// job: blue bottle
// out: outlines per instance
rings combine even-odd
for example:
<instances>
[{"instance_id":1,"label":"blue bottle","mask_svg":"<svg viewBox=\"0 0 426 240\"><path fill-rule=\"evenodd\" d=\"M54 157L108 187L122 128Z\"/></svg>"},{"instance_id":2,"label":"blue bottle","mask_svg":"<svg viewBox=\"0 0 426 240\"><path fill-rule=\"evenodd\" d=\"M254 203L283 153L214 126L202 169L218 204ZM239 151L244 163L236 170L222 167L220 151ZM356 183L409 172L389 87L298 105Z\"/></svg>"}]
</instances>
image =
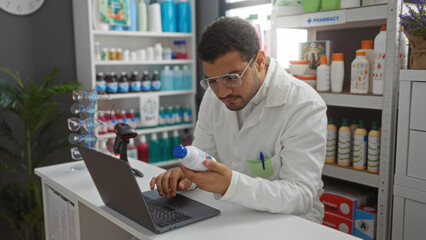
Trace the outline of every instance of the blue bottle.
<instances>
[{"instance_id":1,"label":"blue bottle","mask_svg":"<svg viewBox=\"0 0 426 240\"><path fill-rule=\"evenodd\" d=\"M186 64L183 68L182 73L183 85L183 89L188 90L192 89L192 76L191 72Z\"/></svg>"},{"instance_id":2,"label":"blue bottle","mask_svg":"<svg viewBox=\"0 0 426 240\"><path fill-rule=\"evenodd\" d=\"M180 145L181 143L181 138L179 134L178 130L174 130L173 133L171 140L171 146L173 146Z\"/></svg>"},{"instance_id":3,"label":"blue bottle","mask_svg":"<svg viewBox=\"0 0 426 240\"><path fill-rule=\"evenodd\" d=\"M162 139L160 139L161 157L161 161L167 161L173 158L172 149L172 148L169 137L168 136L167 132L163 132L162 137Z\"/></svg>"},{"instance_id":4,"label":"blue bottle","mask_svg":"<svg viewBox=\"0 0 426 240\"><path fill-rule=\"evenodd\" d=\"M163 70L161 71L160 78L162 83L161 88L164 91L169 91L173 90L173 73L169 66L165 66Z\"/></svg>"},{"instance_id":5,"label":"blue bottle","mask_svg":"<svg viewBox=\"0 0 426 240\"><path fill-rule=\"evenodd\" d=\"M161 148L159 140L158 141L156 133L152 133L151 139L149 142L149 162L152 163L160 162L161 160Z\"/></svg>"},{"instance_id":6,"label":"blue bottle","mask_svg":"<svg viewBox=\"0 0 426 240\"><path fill-rule=\"evenodd\" d=\"M182 73L178 66L174 66L173 73L173 90L181 90L182 88Z\"/></svg>"},{"instance_id":7,"label":"blue bottle","mask_svg":"<svg viewBox=\"0 0 426 240\"><path fill-rule=\"evenodd\" d=\"M177 17L178 32L190 33L191 31L191 9L190 4L188 0L180 0L180 1L177 5L177 11L178 19Z\"/></svg>"},{"instance_id":8,"label":"blue bottle","mask_svg":"<svg viewBox=\"0 0 426 240\"><path fill-rule=\"evenodd\" d=\"M125 27L124 26L124 30L129 31L137 31L138 29L138 18L137 5L135 1L136 0L129 0L129 11L130 25Z\"/></svg>"},{"instance_id":9,"label":"blue bottle","mask_svg":"<svg viewBox=\"0 0 426 240\"><path fill-rule=\"evenodd\" d=\"M163 32L177 32L176 14L176 10L175 5L173 0L163 0L161 3L161 14L162 28Z\"/></svg>"}]
</instances>

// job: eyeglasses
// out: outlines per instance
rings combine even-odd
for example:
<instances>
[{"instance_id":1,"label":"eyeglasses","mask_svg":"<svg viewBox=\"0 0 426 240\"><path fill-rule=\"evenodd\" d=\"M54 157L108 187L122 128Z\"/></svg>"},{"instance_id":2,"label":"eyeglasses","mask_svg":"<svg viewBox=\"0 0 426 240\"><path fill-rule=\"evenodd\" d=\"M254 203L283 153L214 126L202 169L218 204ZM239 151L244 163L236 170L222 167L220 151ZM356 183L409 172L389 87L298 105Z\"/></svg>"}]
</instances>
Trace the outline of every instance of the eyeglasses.
<instances>
[{"instance_id":1,"label":"eyeglasses","mask_svg":"<svg viewBox=\"0 0 426 240\"><path fill-rule=\"evenodd\" d=\"M88 132L90 128L91 129L95 128L97 126L107 126L107 124L106 123L102 121L97 119L89 118L85 120L81 120L77 118L69 118L67 119L68 123L68 126L69 130L73 131L77 131L83 126Z\"/></svg>"},{"instance_id":2,"label":"eyeglasses","mask_svg":"<svg viewBox=\"0 0 426 240\"><path fill-rule=\"evenodd\" d=\"M216 77L212 77L203 79L200 81L200 85L206 90L210 89L214 91L218 90L219 85L218 81L220 81L226 86L232 88L236 87L241 86L242 82L242 78L244 74L255 57L257 55L254 55L245 68L241 74L242 75L239 75L235 73L227 74Z\"/></svg>"}]
</instances>

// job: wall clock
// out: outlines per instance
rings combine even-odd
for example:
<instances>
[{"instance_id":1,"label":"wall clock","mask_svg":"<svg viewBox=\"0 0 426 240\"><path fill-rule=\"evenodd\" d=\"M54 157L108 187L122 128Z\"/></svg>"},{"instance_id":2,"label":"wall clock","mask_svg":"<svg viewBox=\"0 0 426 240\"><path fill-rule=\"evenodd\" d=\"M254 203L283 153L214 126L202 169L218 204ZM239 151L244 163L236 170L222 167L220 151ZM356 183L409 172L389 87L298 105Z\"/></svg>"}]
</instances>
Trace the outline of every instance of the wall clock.
<instances>
[{"instance_id":1,"label":"wall clock","mask_svg":"<svg viewBox=\"0 0 426 240\"><path fill-rule=\"evenodd\" d=\"M1 9L11 14L16 15L27 15L32 13L36 11L41 7L45 0L0 0L0 9Z\"/></svg>"}]
</instances>

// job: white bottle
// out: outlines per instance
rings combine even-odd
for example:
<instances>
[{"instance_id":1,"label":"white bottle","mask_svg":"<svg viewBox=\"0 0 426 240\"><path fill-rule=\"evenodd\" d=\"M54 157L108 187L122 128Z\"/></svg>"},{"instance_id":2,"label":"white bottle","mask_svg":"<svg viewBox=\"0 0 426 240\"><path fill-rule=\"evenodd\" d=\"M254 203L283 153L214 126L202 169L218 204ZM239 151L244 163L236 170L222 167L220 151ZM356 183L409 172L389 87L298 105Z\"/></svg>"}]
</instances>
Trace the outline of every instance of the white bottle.
<instances>
[{"instance_id":1,"label":"white bottle","mask_svg":"<svg viewBox=\"0 0 426 240\"><path fill-rule=\"evenodd\" d=\"M317 85L316 87L318 91L330 91L330 68L327 63L327 59L326 55L322 55L321 59L320 63L321 62L320 66L318 66L317 71Z\"/></svg>"},{"instance_id":2,"label":"white bottle","mask_svg":"<svg viewBox=\"0 0 426 240\"><path fill-rule=\"evenodd\" d=\"M374 41L374 61L373 84L373 94L379 95L383 95L384 83L385 64L386 52L386 25L384 24L380 26L380 32L376 37Z\"/></svg>"},{"instance_id":3,"label":"white bottle","mask_svg":"<svg viewBox=\"0 0 426 240\"><path fill-rule=\"evenodd\" d=\"M369 79L369 88L368 93L372 93L373 84L373 80L374 62L374 51L373 47L374 43L373 40L362 40L361 45L361 49L356 51L363 51L365 52L365 56L367 59L369 63L369 70L370 74Z\"/></svg>"},{"instance_id":4,"label":"white bottle","mask_svg":"<svg viewBox=\"0 0 426 240\"><path fill-rule=\"evenodd\" d=\"M401 36L399 43L400 45L400 69L404 69L405 70L407 69L408 61L408 57L409 41L405 34L403 33L403 29L400 34Z\"/></svg>"},{"instance_id":5,"label":"white bottle","mask_svg":"<svg viewBox=\"0 0 426 240\"><path fill-rule=\"evenodd\" d=\"M147 7L144 0L140 0L138 6L138 30L141 31L146 32L148 29L148 24L147 11Z\"/></svg>"},{"instance_id":6,"label":"white bottle","mask_svg":"<svg viewBox=\"0 0 426 240\"><path fill-rule=\"evenodd\" d=\"M362 170L366 168L367 158L367 139L368 134L365 128L364 129L364 124L362 120L360 120L358 126L359 127L355 130L354 137L354 144L353 163L353 167L356 169Z\"/></svg>"},{"instance_id":7,"label":"white bottle","mask_svg":"<svg viewBox=\"0 0 426 240\"><path fill-rule=\"evenodd\" d=\"M342 125L339 129L338 138L338 148L337 159L338 165L343 166L350 166L351 143L351 133L349 125L346 118L344 118L343 121Z\"/></svg>"},{"instance_id":8,"label":"white bottle","mask_svg":"<svg viewBox=\"0 0 426 240\"><path fill-rule=\"evenodd\" d=\"M366 57L365 56L365 52L363 51L357 51L356 53L356 57L352 63L351 66L351 75L350 92L356 94L367 94L369 89L369 63Z\"/></svg>"},{"instance_id":9,"label":"white bottle","mask_svg":"<svg viewBox=\"0 0 426 240\"><path fill-rule=\"evenodd\" d=\"M163 49L161 45L161 43L156 43L154 46L154 60L162 60L163 58Z\"/></svg>"},{"instance_id":10,"label":"white bottle","mask_svg":"<svg viewBox=\"0 0 426 240\"><path fill-rule=\"evenodd\" d=\"M208 171L209 169L204 166L203 163L205 159L210 159L214 161L216 161L216 159L211 156L203 151L193 146L187 146L185 147L181 145L178 145L174 147L173 151L173 155L176 157L180 158L180 160L184 167L191 169L195 171Z\"/></svg>"},{"instance_id":11,"label":"white bottle","mask_svg":"<svg viewBox=\"0 0 426 240\"><path fill-rule=\"evenodd\" d=\"M160 3L154 2L155 3L151 3L148 8L148 17L149 31L154 32L162 32L162 28L161 11Z\"/></svg>"},{"instance_id":12,"label":"white bottle","mask_svg":"<svg viewBox=\"0 0 426 240\"><path fill-rule=\"evenodd\" d=\"M333 121L332 117L329 117L328 121L327 130L327 134L326 151L326 155L325 162L328 163L335 163L336 159L337 135L337 129Z\"/></svg>"},{"instance_id":13,"label":"white bottle","mask_svg":"<svg viewBox=\"0 0 426 240\"><path fill-rule=\"evenodd\" d=\"M368 135L368 143L367 164L367 170L370 172L377 173L379 172L380 154L380 141L381 139L380 132L378 129L377 123L373 121L373 125L371 130Z\"/></svg>"},{"instance_id":14,"label":"white bottle","mask_svg":"<svg viewBox=\"0 0 426 240\"><path fill-rule=\"evenodd\" d=\"M342 53L334 53L332 58L331 71L331 86L332 92L338 93L342 92L343 88L344 76L344 54Z\"/></svg>"}]
</instances>

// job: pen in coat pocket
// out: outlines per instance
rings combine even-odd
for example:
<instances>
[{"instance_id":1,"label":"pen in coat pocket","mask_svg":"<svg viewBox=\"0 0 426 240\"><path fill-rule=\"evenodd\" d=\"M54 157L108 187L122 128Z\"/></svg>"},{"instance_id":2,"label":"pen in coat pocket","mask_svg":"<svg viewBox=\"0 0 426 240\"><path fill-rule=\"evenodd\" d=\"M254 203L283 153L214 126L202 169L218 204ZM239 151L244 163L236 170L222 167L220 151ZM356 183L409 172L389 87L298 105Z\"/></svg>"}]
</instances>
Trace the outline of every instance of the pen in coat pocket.
<instances>
[{"instance_id":1,"label":"pen in coat pocket","mask_svg":"<svg viewBox=\"0 0 426 240\"><path fill-rule=\"evenodd\" d=\"M262 167L264 171L265 169L265 164L264 157L262 152L260 152L260 158L262 163Z\"/></svg>"}]
</instances>

